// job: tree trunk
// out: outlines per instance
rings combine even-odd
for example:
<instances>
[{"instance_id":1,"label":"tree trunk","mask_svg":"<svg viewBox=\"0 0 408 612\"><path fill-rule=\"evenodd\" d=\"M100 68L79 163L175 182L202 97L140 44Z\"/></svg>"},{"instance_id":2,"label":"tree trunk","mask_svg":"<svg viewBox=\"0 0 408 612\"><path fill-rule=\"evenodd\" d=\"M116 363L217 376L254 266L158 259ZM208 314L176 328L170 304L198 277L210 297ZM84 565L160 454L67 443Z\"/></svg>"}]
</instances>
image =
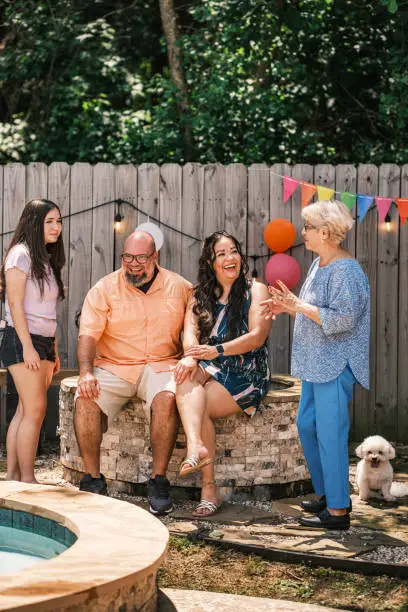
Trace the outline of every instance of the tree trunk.
<instances>
[{"instance_id":1,"label":"tree trunk","mask_svg":"<svg viewBox=\"0 0 408 612\"><path fill-rule=\"evenodd\" d=\"M177 23L177 18L173 0L159 0L162 25L166 41L171 79L178 91L178 109L183 128L184 144L184 156L186 162L192 161L193 155L193 144L191 124L188 91L182 64L182 57L180 48L177 44L179 33Z\"/></svg>"}]
</instances>

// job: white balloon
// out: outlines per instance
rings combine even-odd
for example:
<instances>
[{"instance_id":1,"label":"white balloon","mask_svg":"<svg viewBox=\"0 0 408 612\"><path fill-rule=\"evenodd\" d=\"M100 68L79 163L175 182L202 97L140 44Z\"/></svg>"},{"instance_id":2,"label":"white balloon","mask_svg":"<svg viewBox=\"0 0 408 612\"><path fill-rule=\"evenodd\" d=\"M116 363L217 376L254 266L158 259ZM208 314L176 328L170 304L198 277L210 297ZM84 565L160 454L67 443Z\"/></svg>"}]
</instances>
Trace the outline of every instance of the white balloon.
<instances>
[{"instance_id":1,"label":"white balloon","mask_svg":"<svg viewBox=\"0 0 408 612\"><path fill-rule=\"evenodd\" d=\"M145 232L149 234L153 237L157 252L162 247L164 240L164 236L162 231L159 226L151 222L146 222L139 225L136 229Z\"/></svg>"}]
</instances>

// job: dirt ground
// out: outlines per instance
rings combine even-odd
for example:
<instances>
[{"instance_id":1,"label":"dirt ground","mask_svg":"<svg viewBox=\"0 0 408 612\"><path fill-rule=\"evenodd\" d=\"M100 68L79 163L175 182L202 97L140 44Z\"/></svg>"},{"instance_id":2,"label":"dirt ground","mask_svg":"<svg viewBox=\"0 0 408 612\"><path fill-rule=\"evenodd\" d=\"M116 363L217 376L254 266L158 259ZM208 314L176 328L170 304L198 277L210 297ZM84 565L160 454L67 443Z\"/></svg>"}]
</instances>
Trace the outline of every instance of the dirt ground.
<instances>
[{"instance_id":1,"label":"dirt ground","mask_svg":"<svg viewBox=\"0 0 408 612\"><path fill-rule=\"evenodd\" d=\"M372 577L325 568L309 568L302 564L286 564L266 561L259 557L224 550L199 542L193 542L185 537L171 536L167 558L164 567L159 570L158 579L158 587L165 588L188 589L264 597L325 605L345 610L371 612L408 612L408 584L405 580L383 576ZM63 478L63 471L56 448L49 448L45 454L38 457L36 465L36 474L39 481L71 487ZM6 479L4 450L0 457L0 481ZM133 499L126 495L123 500L140 505L140 498Z\"/></svg>"}]
</instances>

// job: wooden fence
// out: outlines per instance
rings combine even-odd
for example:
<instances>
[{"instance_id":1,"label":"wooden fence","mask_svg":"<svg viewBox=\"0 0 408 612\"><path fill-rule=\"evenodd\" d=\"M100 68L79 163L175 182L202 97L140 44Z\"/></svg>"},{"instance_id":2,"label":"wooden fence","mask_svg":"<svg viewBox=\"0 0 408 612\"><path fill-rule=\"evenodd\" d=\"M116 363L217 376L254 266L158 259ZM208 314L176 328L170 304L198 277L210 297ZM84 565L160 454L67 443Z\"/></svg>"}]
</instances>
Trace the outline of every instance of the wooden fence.
<instances>
[{"instance_id":1,"label":"wooden fence","mask_svg":"<svg viewBox=\"0 0 408 612\"><path fill-rule=\"evenodd\" d=\"M268 251L263 239L264 226L272 218L283 217L293 221L297 231L297 239L290 253L298 260L304 277L313 255L305 250L301 236L301 206L299 189L285 205L282 200L282 179L278 176L283 174L341 191L396 197L408 197L408 166L340 165L295 166L254 164L248 168L238 163L227 166L190 164L183 166L174 164L158 165L125 166L54 163L49 166L41 163L27 165L11 164L0 168L0 245L4 252L26 201L34 197L47 197L59 204L65 219L63 229L67 260L63 279L68 288L67 298L59 307L58 332L62 365L69 368L76 365L77 326L76 319L87 291L97 280L120 265L120 255L125 237L149 215L176 229L201 239L214 230L225 228L239 239L248 255L266 255ZM372 315L370 371L371 375L371 390L356 389L352 412L352 438L359 441L363 436L377 432L394 441L406 441L408 432L408 227L401 228L397 211L395 205L391 209L391 231L386 231L384 224L379 224L376 210L370 210L364 220L351 231L346 245L366 270L371 283ZM164 227L165 242L160 254L160 264L195 281L200 242ZM274 325L269 342L272 372L289 373L292 324L287 315L282 315ZM113 221L118 206L114 203L96 208L101 203L117 199L129 200L139 211L122 203L123 227L120 232L114 232ZM267 261L266 257L257 260L256 267L261 278Z\"/></svg>"}]
</instances>

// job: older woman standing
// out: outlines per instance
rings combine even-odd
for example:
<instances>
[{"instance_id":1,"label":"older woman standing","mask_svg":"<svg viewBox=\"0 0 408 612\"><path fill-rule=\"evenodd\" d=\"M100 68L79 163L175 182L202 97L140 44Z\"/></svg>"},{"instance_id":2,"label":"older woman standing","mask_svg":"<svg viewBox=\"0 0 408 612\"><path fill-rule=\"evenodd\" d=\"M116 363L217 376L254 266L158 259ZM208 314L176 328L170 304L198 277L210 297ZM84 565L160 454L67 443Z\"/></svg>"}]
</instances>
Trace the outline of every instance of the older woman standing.
<instances>
[{"instance_id":1,"label":"older woman standing","mask_svg":"<svg viewBox=\"0 0 408 612\"><path fill-rule=\"evenodd\" d=\"M314 516L303 516L300 520L301 524L310 527L337 529L348 529L350 525L350 513L348 446L349 420L348 406L356 380L367 389L369 380L370 295L368 279L359 264L341 244L354 223L349 211L343 203L335 201L320 201L306 207L301 213L305 222L302 233L306 247L319 255L312 264L298 298L282 282L278 288L270 288L272 297L264 303L267 318L285 311L296 317L292 350L292 374L302 379L302 389L297 422L300 438L317 499L300 503L303 509Z\"/></svg>"}]
</instances>

